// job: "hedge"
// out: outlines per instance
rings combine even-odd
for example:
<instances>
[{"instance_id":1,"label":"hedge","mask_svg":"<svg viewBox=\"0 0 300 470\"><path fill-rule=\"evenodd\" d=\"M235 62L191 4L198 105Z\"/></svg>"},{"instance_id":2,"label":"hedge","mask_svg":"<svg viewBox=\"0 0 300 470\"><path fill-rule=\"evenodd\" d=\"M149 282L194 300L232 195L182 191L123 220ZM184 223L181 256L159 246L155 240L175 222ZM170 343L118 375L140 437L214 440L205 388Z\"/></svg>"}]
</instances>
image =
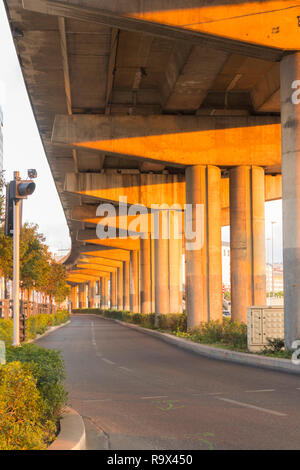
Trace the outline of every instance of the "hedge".
<instances>
[{"instance_id":1,"label":"hedge","mask_svg":"<svg viewBox=\"0 0 300 470\"><path fill-rule=\"evenodd\" d=\"M49 327L58 325L66 322L69 318L69 313L65 310L61 310L54 314L39 314L32 316L27 319L27 326L26 339L34 339L39 334L43 334ZM4 341L7 346L11 345L13 341L13 319L4 320L6 319L0 319L0 340Z\"/></svg>"},{"instance_id":2,"label":"hedge","mask_svg":"<svg viewBox=\"0 0 300 470\"><path fill-rule=\"evenodd\" d=\"M224 318L223 321L216 321L202 322L198 328L187 331L187 317L186 313L180 314L171 314L162 315L131 313L126 311L94 309L74 309L72 313L94 313L105 317L119 320L130 323L136 324L146 328L158 329L172 333L176 335L199 343L212 344L239 350L247 350L247 325Z\"/></svg>"},{"instance_id":3,"label":"hedge","mask_svg":"<svg viewBox=\"0 0 300 470\"><path fill-rule=\"evenodd\" d=\"M106 309L94 309L90 308L88 309L73 309L73 313L94 313L105 317L139 325L146 328L166 330L169 331L186 331L187 325L187 317L185 313L181 314L171 314L161 315L149 314L133 313L126 311Z\"/></svg>"}]
</instances>

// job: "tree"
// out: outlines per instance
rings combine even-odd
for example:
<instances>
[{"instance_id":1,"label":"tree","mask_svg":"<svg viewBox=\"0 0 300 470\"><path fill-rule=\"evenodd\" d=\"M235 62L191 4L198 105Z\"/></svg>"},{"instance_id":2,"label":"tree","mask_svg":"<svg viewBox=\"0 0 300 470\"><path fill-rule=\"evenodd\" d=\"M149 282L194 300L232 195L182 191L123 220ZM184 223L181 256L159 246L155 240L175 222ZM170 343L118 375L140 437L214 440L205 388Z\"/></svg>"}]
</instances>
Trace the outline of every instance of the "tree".
<instances>
[{"instance_id":1,"label":"tree","mask_svg":"<svg viewBox=\"0 0 300 470\"><path fill-rule=\"evenodd\" d=\"M50 265L50 269L48 273L46 293L50 296L51 300L54 297L57 302L62 302L70 292L70 287L66 281L66 277L67 277L65 268L62 264L52 261Z\"/></svg>"},{"instance_id":2,"label":"tree","mask_svg":"<svg viewBox=\"0 0 300 470\"><path fill-rule=\"evenodd\" d=\"M66 281L66 274L65 267L52 259L45 241L45 237L38 232L38 225L25 223L22 228L20 239L20 284L22 288L29 291L33 288L39 291L47 294L58 302L62 302L69 293L70 289ZM4 235L3 221L5 204L5 198L3 194L3 190L5 186L3 172L0 172L0 215L2 222L0 225L0 273L7 279L13 279L13 239Z\"/></svg>"},{"instance_id":3,"label":"tree","mask_svg":"<svg viewBox=\"0 0 300 470\"><path fill-rule=\"evenodd\" d=\"M50 268L50 255L47 247L44 243L45 239L42 235L38 233L38 226L25 223L22 229L20 240L20 280L23 288L31 289L34 287L43 290L47 284L48 275ZM12 238L8 237L1 233L0 240L0 269L5 277L11 279L13 278L13 242Z\"/></svg>"}]
</instances>

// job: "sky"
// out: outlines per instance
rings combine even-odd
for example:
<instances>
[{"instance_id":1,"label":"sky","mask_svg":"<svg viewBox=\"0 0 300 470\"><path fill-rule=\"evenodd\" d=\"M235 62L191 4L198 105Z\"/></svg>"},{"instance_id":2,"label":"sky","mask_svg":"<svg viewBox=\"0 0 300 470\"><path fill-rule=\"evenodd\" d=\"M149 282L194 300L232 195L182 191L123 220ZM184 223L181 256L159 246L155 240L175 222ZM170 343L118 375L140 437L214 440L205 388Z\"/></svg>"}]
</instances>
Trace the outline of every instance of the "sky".
<instances>
[{"instance_id":1,"label":"sky","mask_svg":"<svg viewBox=\"0 0 300 470\"><path fill-rule=\"evenodd\" d=\"M39 224L39 231L45 235L46 241L52 252L56 252L63 255L70 247L69 233L64 214L54 183L42 145L28 98L15 50L2 0L0 0L0 105L3 111L4 119L4 163L5 177L7 181L13 178L13 171L19 170L22 178L27 178L27 169L34 168L38 171L35 193L24 202L23 209L23 221ZM277 222L273 226L274 263L282 263L282 208L281 201L266 202L266 256L267 262L271 262L272 242L272 221ZM230 234L229 227L224 227L221 232L223 241L229 241Z\"/></svg>"},{"instance_id":2,"label":"sky","mask_svg":"<svg viewBox=\"0 0 300 470\"><path fill-rule=\"evenodd\" d=\"M42 145L28 98L14 46L2 0L0 0L0 105L3 111L4 121L3 133L4 139L4 161L5 179L9 182L13 177L13 171L19 170L22 178L27 178L27 169L36 168L38 175L35 193L26 200L23 205L23 221L39 224L39 231L45 235L46 241L52 252L57 252L63 255L67 253L58 250L68 250L70 246L69 233L64 214L54 183Z\"/></svg>"}]
</instances>

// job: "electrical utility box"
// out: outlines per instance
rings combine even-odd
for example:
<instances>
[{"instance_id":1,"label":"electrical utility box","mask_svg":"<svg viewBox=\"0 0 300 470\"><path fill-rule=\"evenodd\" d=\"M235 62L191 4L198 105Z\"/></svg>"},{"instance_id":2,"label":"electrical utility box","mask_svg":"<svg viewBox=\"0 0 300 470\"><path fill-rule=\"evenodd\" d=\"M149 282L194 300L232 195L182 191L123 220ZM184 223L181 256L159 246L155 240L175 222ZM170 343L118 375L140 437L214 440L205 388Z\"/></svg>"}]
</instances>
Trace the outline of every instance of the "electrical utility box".
<instances>
[{"instance_id":1,"label":"electrical utility box","mask_svg":"<svg viewBox=\"0 0 300 470\"><path fill-rule=\"evenodd\" d=\"M247 308L247 324L248 328L247 331L248 349L253 352L262 350L264 346L268 346L268 338L273 339L277 338L284 339L284 308L275 306L253 306Z\"/></svg>"}]
</instances>

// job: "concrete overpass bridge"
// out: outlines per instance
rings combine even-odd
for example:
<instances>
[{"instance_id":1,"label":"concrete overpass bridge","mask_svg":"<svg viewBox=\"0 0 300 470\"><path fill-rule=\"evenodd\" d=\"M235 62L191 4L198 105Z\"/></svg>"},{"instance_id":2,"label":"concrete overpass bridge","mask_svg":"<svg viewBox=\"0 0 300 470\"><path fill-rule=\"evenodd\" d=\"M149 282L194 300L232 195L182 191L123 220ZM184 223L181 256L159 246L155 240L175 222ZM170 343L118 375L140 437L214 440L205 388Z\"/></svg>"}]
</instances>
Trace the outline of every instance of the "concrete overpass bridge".
<instances>
[{"instance_id":1,"label":"concrete overpass bridge","mask_svg":"<svg viewBox=\"0 0 300 470\"><path fill-rule=\"evenodd\" d=\"M185 252L188 324L193 327L201 321L222 318L221 227L230 224L232 318L245 322L247 305L266 304L265 279L264 201L283 198L284 261L286 337L288 346L300 333L300 232L299 211L300 197L298 128L300 72L300 1L172 0L119 1L65 0L5 0L12 32L28 92L47 157L65 213L72 240L72 250L67 262L74 304L84 307L88 285L90 306L93 306L95 283L100 280L102 306L107 307L109 279L111 292L111 306L146 313L154 311L161 314L182 311L181 255ZM150 208L152 204L177 204L182 210L187 203L191 209L189 222L195 225L198 205L202 206L201 245L187 250L186 240L175 236L154 238L148 223L152 216L145 213L139 220L139 230L135 213L129 215L135 237L125 236L123 207L125 202ZM173 225L180 224L183 210L159 212L158 224L162 225L166 213ZM98 208L100 202L114 204L116 217L107 218ZM99 238L97 230L106 225L117 233L115 237ZM185 234L187 218L180 233Z\"/></svg>"}]
</instances>

